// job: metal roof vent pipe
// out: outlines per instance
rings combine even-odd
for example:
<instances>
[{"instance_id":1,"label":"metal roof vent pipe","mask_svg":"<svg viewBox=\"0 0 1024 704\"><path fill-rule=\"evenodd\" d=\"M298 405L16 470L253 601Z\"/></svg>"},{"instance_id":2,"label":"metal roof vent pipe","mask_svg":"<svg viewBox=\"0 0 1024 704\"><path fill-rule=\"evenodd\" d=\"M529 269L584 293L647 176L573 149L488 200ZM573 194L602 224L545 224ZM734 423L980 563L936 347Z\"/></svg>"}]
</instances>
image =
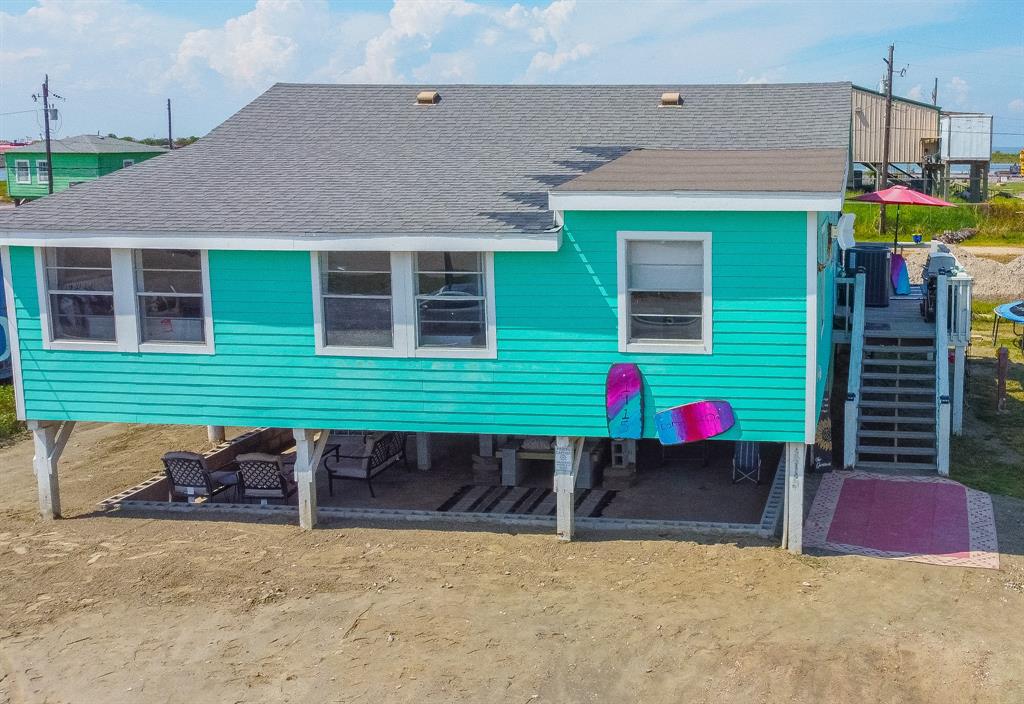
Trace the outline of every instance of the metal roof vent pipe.
<instances>
[{"instance_id":1,"label":"metal roof vent pipe","mask_svg":"<svg viewBox=\"0 0 1024 704\"><path fill-rule=\"evenodd\" d=\"M681 107L683 102L682 96L680 92L666 92L661 95L659 107Z\"/></svg>"},{"instance_id":2,"label":"metal roof vent pipe","mask_svg":"<svg viewBox=\"0 0 1024 704\"><path fill-rule=\"evenodd\" d=\"M437 104L440 100L440 94L436 91L421 91L417 93L416 100L416 105L432 105Z\"/></svg>"}]
</instances>

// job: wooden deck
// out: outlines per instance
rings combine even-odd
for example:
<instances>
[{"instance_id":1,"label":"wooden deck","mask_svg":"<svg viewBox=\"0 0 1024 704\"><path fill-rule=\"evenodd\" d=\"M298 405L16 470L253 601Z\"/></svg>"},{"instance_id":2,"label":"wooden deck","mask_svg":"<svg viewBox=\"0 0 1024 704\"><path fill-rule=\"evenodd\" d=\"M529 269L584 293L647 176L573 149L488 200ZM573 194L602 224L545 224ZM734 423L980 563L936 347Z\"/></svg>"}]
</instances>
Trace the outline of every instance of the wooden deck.
<instances>
[{"instance_id":1,"label":"wooden deck","mask_svg":"<svg viewBox=\"0 0 1024 704\"><path fill-rule=\"evenodd\" d=\"M923 296L920 286L914 286L910 295L892 295L888 307L865 307L865 336L874 337L935 338L935 324L925 321L920 312L919 306Z\"/></svg>"}]
</instances>

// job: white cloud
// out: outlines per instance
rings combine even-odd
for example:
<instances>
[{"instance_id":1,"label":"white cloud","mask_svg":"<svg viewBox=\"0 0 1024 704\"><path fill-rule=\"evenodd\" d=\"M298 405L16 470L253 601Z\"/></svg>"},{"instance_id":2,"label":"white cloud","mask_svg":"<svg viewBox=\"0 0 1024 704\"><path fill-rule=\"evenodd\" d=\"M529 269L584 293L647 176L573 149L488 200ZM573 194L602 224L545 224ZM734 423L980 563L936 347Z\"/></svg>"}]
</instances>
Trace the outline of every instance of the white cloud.
<instances>
[{"instance_id":1,"label":"white cloud","mask_svg":"<svg viewBox=\"0 0 1024 704\"><path fill-rule=\"evenodd\" d=\"M532 58L527 71L528 76L540 73L552 73L559 70L568 63L590 56L595 49L587 43L580 43L567 50L559 50L550 53L543 51L537 52Z\"/></svg>"},{"instance_id":2,"label":"white cloud","mask_svg":"<svg viewBox=\"0 0 1024 704\"><path fill-rule=\"evenodd\" d=\"M169 77L179 80L197 80L196 65L211 69L231 82L251 86L264 85L290 73L298 57L302 40L323 26L328 17L328 9L325 0L308 1L298 0L259 0L251 12L229 19L222 28L197 30L186 34L179 45Z\"/></svg>"},{"instance_id":3,"label":"white cloud","mask_svg":"<svg viewBox=\"0 0 1024 704\"><path fill-rule=\"evenodd\" d=\"M916 84L907 91L906 96L911 99L919 101L924 97L924 87L920 84Z\"/></svg>"},{"instance_id":4,"label":"white cloud","mask_svg":"<svg viewBox=\"0 0 1024 704\"><path fill-rule=\"evenodd\" d=\"M420 2L416 0L396 0L389 14L390 25L385 30L367 42L363 63L353 69L343 77L347 80L362 82L396 82L403 79L396 66L401 54L411 42L426 43L429 47L429 40L441 32L450 18L464 17L481 11L480 6L461 0L436 0L432 2Z\"/></svg>"},{"instance_id":5,"label":"white cloud","mask_svg":"<svg viewBox=\"0 0 1024 704\"><path fill-rule=\"evenodd\" d=\"M1020 98L1012 100L1008 103L1008 109L1012 112L1017 112L1024 113L1024 99Z\"/></svg>"},{"instance_id":6,"label":"white cloud","mask_svg":"<svg viewBox=\"0 0 1024 704\"><path fill-rule=\"evenodd\" d=\"M957 76L953 76L946 85L948 92L952 94L952 102L958 107L963 107L967 105L969 95L970 87L967 81Z\"/></svg>"}]
</instances>

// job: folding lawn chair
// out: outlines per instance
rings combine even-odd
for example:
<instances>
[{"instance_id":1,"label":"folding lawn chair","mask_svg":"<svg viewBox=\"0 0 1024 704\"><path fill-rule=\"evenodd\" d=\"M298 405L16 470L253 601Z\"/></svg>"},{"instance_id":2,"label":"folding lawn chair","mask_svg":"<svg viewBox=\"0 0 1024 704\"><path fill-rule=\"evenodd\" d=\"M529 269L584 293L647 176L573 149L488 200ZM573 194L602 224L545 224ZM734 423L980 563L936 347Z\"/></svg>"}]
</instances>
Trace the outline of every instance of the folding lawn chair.
<instances>
[{"instance_id":1,"label":"folding lawn chair","mask_svg":"<svg viewBox=\"0 0 1024 704\"><path fill-rule=\"evenodd\" d=\"M741 441L735 443L735 448L733 461L732 482L736 483L743 480L747 480L759 485L760 481L762 462L760 454L760 443L754 442Z\"/></svg>"}]
</instances>

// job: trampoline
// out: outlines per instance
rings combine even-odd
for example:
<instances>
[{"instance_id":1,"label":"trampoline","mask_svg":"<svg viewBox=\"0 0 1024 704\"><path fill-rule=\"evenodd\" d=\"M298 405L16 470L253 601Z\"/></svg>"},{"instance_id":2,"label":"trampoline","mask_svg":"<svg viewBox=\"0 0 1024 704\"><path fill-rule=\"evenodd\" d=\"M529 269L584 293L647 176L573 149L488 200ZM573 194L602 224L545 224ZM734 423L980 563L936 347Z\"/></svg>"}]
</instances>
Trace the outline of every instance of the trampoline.
<instances>
[{"instance_id":1,"label":"trampoline","mask_svg":"<svg viewBox=\"0 0 1024 704\"><path fill-rule=\"evenodd\" d=\"M992 337L994 347L997 343L999 331L1001 323L1004 319L1010 321L1012 333L1016 339L1014 343L1024 351L1024 300L1020 300L998 306L994 310L994 317Z\"/></svg>"}]
</instances>

